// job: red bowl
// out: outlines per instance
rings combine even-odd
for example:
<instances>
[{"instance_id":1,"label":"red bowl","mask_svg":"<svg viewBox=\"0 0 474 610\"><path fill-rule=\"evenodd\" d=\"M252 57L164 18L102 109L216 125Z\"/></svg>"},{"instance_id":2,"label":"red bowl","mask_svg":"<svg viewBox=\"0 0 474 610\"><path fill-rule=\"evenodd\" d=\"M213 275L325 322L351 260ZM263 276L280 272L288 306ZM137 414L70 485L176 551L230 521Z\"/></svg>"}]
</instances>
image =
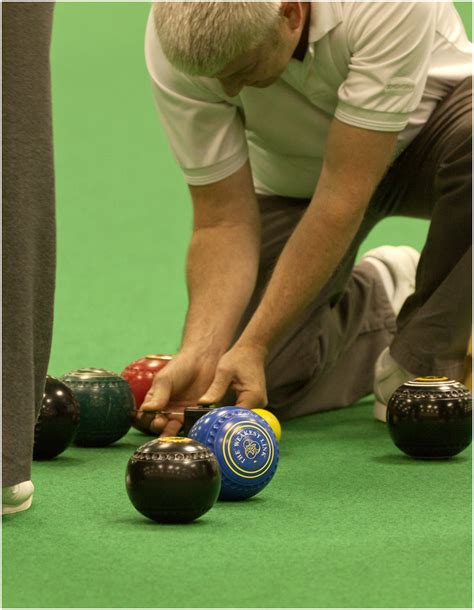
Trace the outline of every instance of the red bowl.
<instances>
[{"instance_id":1,"label":"red bowl","mask_svg":"<svg viewBox=\"0 0 474 610\"><path fill-rule=\"evenodd\" d=\"M130 386L135 399L137 409L141 406L147 393L151 387L154 376L172 359L172 355L155 354L157 355L148 355L136 360L131 363L122 371L121 376L127 380Z\"/></svg>"}]
</instances>

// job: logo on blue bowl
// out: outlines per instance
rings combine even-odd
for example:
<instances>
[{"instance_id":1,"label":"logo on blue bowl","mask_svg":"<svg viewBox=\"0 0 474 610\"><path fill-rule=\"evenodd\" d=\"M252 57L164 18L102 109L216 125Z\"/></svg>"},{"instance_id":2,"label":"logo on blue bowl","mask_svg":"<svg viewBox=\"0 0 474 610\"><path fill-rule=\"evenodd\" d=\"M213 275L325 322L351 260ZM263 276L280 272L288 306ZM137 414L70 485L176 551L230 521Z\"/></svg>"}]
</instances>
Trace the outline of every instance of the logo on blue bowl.
<instances>
[{"instance_id":1,"label":"logo on blue bowl","mask_svg":"<svg viewBox=\"0 0 474 610\"><path fill-rule=\"evenodd\" d=\"M275 445L268 431L258 422L252 419L244 420L239 419L224 425L218 433L216 441L222 452L223 466L227 471L227 475L232 479L237 479L240 484L253 483L257 479L264 476L272 466L275 456Z\"/></svg>"}]
</instances>

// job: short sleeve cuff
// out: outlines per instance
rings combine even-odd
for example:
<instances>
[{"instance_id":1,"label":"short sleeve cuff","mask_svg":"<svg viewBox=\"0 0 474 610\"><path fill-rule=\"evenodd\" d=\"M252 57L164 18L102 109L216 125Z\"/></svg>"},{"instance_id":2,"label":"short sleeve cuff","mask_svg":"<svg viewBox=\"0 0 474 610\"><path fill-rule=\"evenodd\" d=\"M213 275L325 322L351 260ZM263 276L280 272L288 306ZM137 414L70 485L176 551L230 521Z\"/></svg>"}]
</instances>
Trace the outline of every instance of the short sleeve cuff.
<instances>
[{"instance_id":1,"label":"short sleeve cuff","mask_svg":"<svg viewBox=\"0 0 474 610\"><path fill-rule=\"evenodd\" d=\"M245 143L238 152L229 158L221 161L213 165L199 168L182 168L183 173L187 184L196 186L210 184L222 180L231 175L241 168L248 159L248 150Z\"/></svg>"},{"instance_id":2,"label":"short sleeve cuff","mask_svg":"<svg viewBox=\"0 0 474 610\"><path fill-rule=\"evenodd\" d=\"M341 101L339 101L335 114L335 117L342 122L358 127L378 131L396 132L401 131L406 127L409 119L409 113L393 113L368 110L356 107Z\"/></svg>"}]
</instances>

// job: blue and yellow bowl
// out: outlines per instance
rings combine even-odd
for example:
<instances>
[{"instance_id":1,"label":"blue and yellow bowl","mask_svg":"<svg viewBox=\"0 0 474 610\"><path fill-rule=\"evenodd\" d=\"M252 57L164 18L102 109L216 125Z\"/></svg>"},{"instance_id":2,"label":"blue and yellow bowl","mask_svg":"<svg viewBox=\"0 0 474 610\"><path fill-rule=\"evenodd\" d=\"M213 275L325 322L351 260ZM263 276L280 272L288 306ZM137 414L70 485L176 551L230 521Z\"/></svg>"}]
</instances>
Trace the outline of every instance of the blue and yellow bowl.
<instances>
[{"instance_id":1,"label":"blue and yellow bowl","mask_svg":"<svg viewBox=\"0 0 474 610\"><path fill-rule=\"evenodd\" d=\"M190 430L189 436L208 447L216 456L221 469L222 479L222 485L219 498L226 500L239 500L249 498L259 493L272 480L277 468L279 451L277 439L270 425L259 415L249 410L233 406L216 408L198 420Z\"/></svg>"}]
</instances>

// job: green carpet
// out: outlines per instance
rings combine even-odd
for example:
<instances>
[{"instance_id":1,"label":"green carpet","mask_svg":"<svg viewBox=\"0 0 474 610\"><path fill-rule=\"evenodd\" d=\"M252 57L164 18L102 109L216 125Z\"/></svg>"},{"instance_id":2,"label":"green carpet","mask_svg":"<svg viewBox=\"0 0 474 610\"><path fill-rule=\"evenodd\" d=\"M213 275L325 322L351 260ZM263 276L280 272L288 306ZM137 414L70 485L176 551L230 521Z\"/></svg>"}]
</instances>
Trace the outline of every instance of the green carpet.
<instances>
[{"instance_id":1,"label":"green carpet","mask_svg":"<svg viewBox=\"0 0 474 610\"><path fill-rule=\"evenodd\" d=\"M3 520L3 607L470 607L471 570L470 529L470 453L450 463L428 464L407 460L393 449L384 426L373 423L368 403L351 409L302 419L286 424L280 466L275 480L262 495L246 503L218 505L197 523L184 527L158 527L141 518L130 505L124 489L124 469L130 453L145 437L133 432L117 446L102 450L71 449L53 463L34 463L35 501L32 510ZM188 191L171 155L155 111L143 57L143 39L148 3L57 3L52 54L58 229L58 265L55 324L50 370L55 376L80 367L101 367L120 372L128 362L146 353L172 352L178 348L186 305L184 260L192 222ZM380 223L365 243L361 252L380 244L409 244L421 249L428 228L426 222L395 218ZM470 2L457 5L471 33Z\"/></svg>"},{"instance_id":2,"label":"green carpet","mask_svg":"<svg viewBox=\"0 0 474 610\"><path fill-rule=\"evenodd\" d=\"M393 447L384 425L372 420L369 402L354 408L292 420L284 424L279 468L272 483L254 499L238 503L221 502L194 524L159 526L136 513L125 493L124 476L126 463L134 448L147 438L133 431L120 444L106 449L71 449L52 463L35 463L34 478L37 489L34 507L22 515L4 519L4 605L15 607L383 607L453 608L470 606L471 568L470 530L471 526L470 451L449 462L428 463L410 460Z\"/></svg>"}]
</instances>

